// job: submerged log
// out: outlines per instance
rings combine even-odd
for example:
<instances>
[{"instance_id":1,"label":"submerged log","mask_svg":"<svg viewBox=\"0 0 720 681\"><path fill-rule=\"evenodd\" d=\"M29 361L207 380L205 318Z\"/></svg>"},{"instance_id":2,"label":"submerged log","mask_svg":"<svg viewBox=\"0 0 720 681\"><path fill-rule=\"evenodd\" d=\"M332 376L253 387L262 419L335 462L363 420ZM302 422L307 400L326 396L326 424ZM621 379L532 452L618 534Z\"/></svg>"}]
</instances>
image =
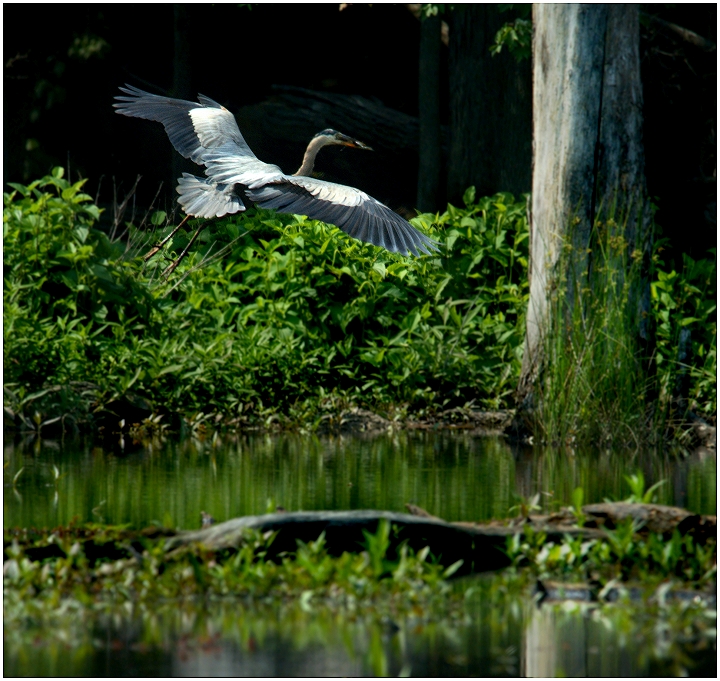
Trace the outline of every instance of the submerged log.
<instances>
[{"instance_id":1,"label":"submerged log","mask_svg":"<svg viewBox=\"0 0 720 681\"><path fill-rule=\"evenodd\" d=\"M375 533L381 520L391 523L391 553L404 541L417 552L427 546L442 565L449 566L462 558L464 564L457 574L501 569L511 564L505 552L507 538L524 531L526 524L545 535L545 543L558 543L568 536L599 540L608 536L603 528L610 529L627 518L636 519L640 529L667 534L676 528L683 533L692 533L696 540L704 541L716 534L716 516L700 516L678 508L652 504L634 504L619 502L583 506L586 524L579 528L570 509L547 516L536 516L483 523L445 521L412 504L406 504L410 514L374 510L285 512L237 518L196 531L182 532L167 540L165 547L168 551L193 543L200 543L208 549L218 551L238 548L245 540L246 529L278 533L268 552L268 558L274 558L284 552L296 552L298 540L305 542L314 541L324 532L327 550L333 555L362 550L366 539L363 531Z\"/></svg>"}]
</instances>

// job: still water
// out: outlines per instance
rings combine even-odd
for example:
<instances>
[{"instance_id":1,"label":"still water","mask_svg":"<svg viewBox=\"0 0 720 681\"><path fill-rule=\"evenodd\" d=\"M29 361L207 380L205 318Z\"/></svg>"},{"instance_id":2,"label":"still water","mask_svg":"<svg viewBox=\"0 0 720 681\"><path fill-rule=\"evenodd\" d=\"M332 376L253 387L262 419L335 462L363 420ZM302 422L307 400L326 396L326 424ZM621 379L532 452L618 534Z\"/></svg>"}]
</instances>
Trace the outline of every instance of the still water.
<instances>
[{"instance_id":1,"label":"still water","mask_svg":"<svg viewBox=\"0 0 720 681\"><path fill-rule=\"evenodd\" d=\"M647 486L665 479L657 494L659 503L678 505L699 513L716 513L715 456L682 458L667 454L614 451L584 453L534 448L513 448L503 440L452 433L405 433L369 438L319 438L308 436L247 436L214 442L193 438L151 446L134 446L126 438L123 449L115 440L104 448L88 440L46 441L31 438L4 442L4 527L55 527L73 519L140 526L155 523L186 529L199 528L201 510L212 514L218 522L239 516L265 513L271 504L285 507L288 511L317 510L377 509L403 512L408 501L447 521L475 521L506 517L518 500L538 494L545 512L571 503L573 488L582 486L586 503L625 498L630 493L624 476L642 470ZM14 488L10 483L22 468Z\"/></svg>"},{"instance_id":2,"label":"still water","mask_svg":"<svg viewBox=\"0 0 720 681\"><path fill-rule=\"evenodd\" d=\"M642 470L647 487L661 479L658 502L682 506L699 513L716 513L716 459L711 455L685 458L649 452L544 450L537 448L513 448L501 439L472 437L466 433L401 433L365 438L248 435L225 440L192 438L148 446L116 441L99 444L88 440L47 441L30 438L4 441L4 527L51 527L77 520L144 526L153 523L186 529L199 528L201 510L220 520L264 512L275 504L288 510L375 509L402 511L408 501L448 520L482 520L505 517L513 505L538 493L545 512L570 503L573 488L583 486L586 503L629 496L625 476ZM350 676L365 675L466 676L638 675L715 674L714 651L658 633L664 623L626 611L570 603L538 607L529 597L503 597L502 575L459 580L454 588L472 591L462 617L426 619L376 617L309 609L294 602L283 606L233 600L161 604L150 612L130 607L108 612L60 613L55 631L4 631L4 675L156 676Z\"/></svg>"}]
</instances>

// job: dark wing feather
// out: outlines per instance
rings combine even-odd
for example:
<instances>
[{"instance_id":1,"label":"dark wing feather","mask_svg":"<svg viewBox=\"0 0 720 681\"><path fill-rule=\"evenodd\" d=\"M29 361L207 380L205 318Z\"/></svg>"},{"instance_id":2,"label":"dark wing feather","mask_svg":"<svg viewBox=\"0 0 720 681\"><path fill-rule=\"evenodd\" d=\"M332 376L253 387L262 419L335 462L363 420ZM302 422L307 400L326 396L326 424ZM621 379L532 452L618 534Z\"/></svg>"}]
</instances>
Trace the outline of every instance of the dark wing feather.
<instances>
[{"instance_id":1,"label":"dark wing feather","mask_svg":"<svg viewBox=\"0 0 720 681\"><path fill-rule=\"evenodd\" d=\"M274 209L280 212L300 214L335 225L353 237L404 255L424 253L428 254L437 248L437 242L419 231L387 207L358 189L319 180L311 177L283 176L260 188L248 190L246 195L263 208Z\"/></svg>"}]
</instances>

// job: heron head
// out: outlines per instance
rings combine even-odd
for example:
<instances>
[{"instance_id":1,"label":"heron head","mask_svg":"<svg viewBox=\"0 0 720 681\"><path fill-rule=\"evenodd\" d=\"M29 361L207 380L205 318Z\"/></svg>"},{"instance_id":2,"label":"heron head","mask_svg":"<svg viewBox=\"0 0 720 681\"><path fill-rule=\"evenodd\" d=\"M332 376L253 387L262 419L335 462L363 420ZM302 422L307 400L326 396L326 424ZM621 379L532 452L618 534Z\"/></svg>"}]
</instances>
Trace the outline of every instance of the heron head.
<instances>
[{"instance_id":1,"label":"heron head","mask_svg":"<svg viewBox=\"0 0 720 681\"><path fill-rule=\"evenodd\" d=\"M337 131L332 129L325 129L317 134L314 138L322 138L325 144L332 144L345 146L367 150L372 150L372 148L362 142Z\"/></svg>"}]
</instances>

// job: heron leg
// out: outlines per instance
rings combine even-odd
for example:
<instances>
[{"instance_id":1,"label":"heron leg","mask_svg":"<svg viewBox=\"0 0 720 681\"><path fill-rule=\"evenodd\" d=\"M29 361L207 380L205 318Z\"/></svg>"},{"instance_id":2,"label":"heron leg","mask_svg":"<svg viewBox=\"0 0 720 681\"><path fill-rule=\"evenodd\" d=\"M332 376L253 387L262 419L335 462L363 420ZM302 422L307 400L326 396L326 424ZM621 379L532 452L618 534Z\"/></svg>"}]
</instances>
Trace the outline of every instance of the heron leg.
<instances>
[{"instance_id":1,"label":"heron leg","mask_svg":"<svg viewBox=\"0 0 720 681\"><path fill-rule=\"evenodd\" d=\"M167 268L163 272L161 276L167 278L178 266L187 254L189 250L206 224L202 224L196 231L187 245L178 258Z\"/></svg>"},{"instance_id":2,"label":"heron leg","mask_svg":"<svg viewBox=\"0 0 720 681\"><path fill-rule=\"evenodd\" d=\"M177 227L166 237L162 241L157 243L143 258L145 262L146 262L156 254L179 230L190 219L191 215L186 215Z\"/></svg>"}]
</instances>

